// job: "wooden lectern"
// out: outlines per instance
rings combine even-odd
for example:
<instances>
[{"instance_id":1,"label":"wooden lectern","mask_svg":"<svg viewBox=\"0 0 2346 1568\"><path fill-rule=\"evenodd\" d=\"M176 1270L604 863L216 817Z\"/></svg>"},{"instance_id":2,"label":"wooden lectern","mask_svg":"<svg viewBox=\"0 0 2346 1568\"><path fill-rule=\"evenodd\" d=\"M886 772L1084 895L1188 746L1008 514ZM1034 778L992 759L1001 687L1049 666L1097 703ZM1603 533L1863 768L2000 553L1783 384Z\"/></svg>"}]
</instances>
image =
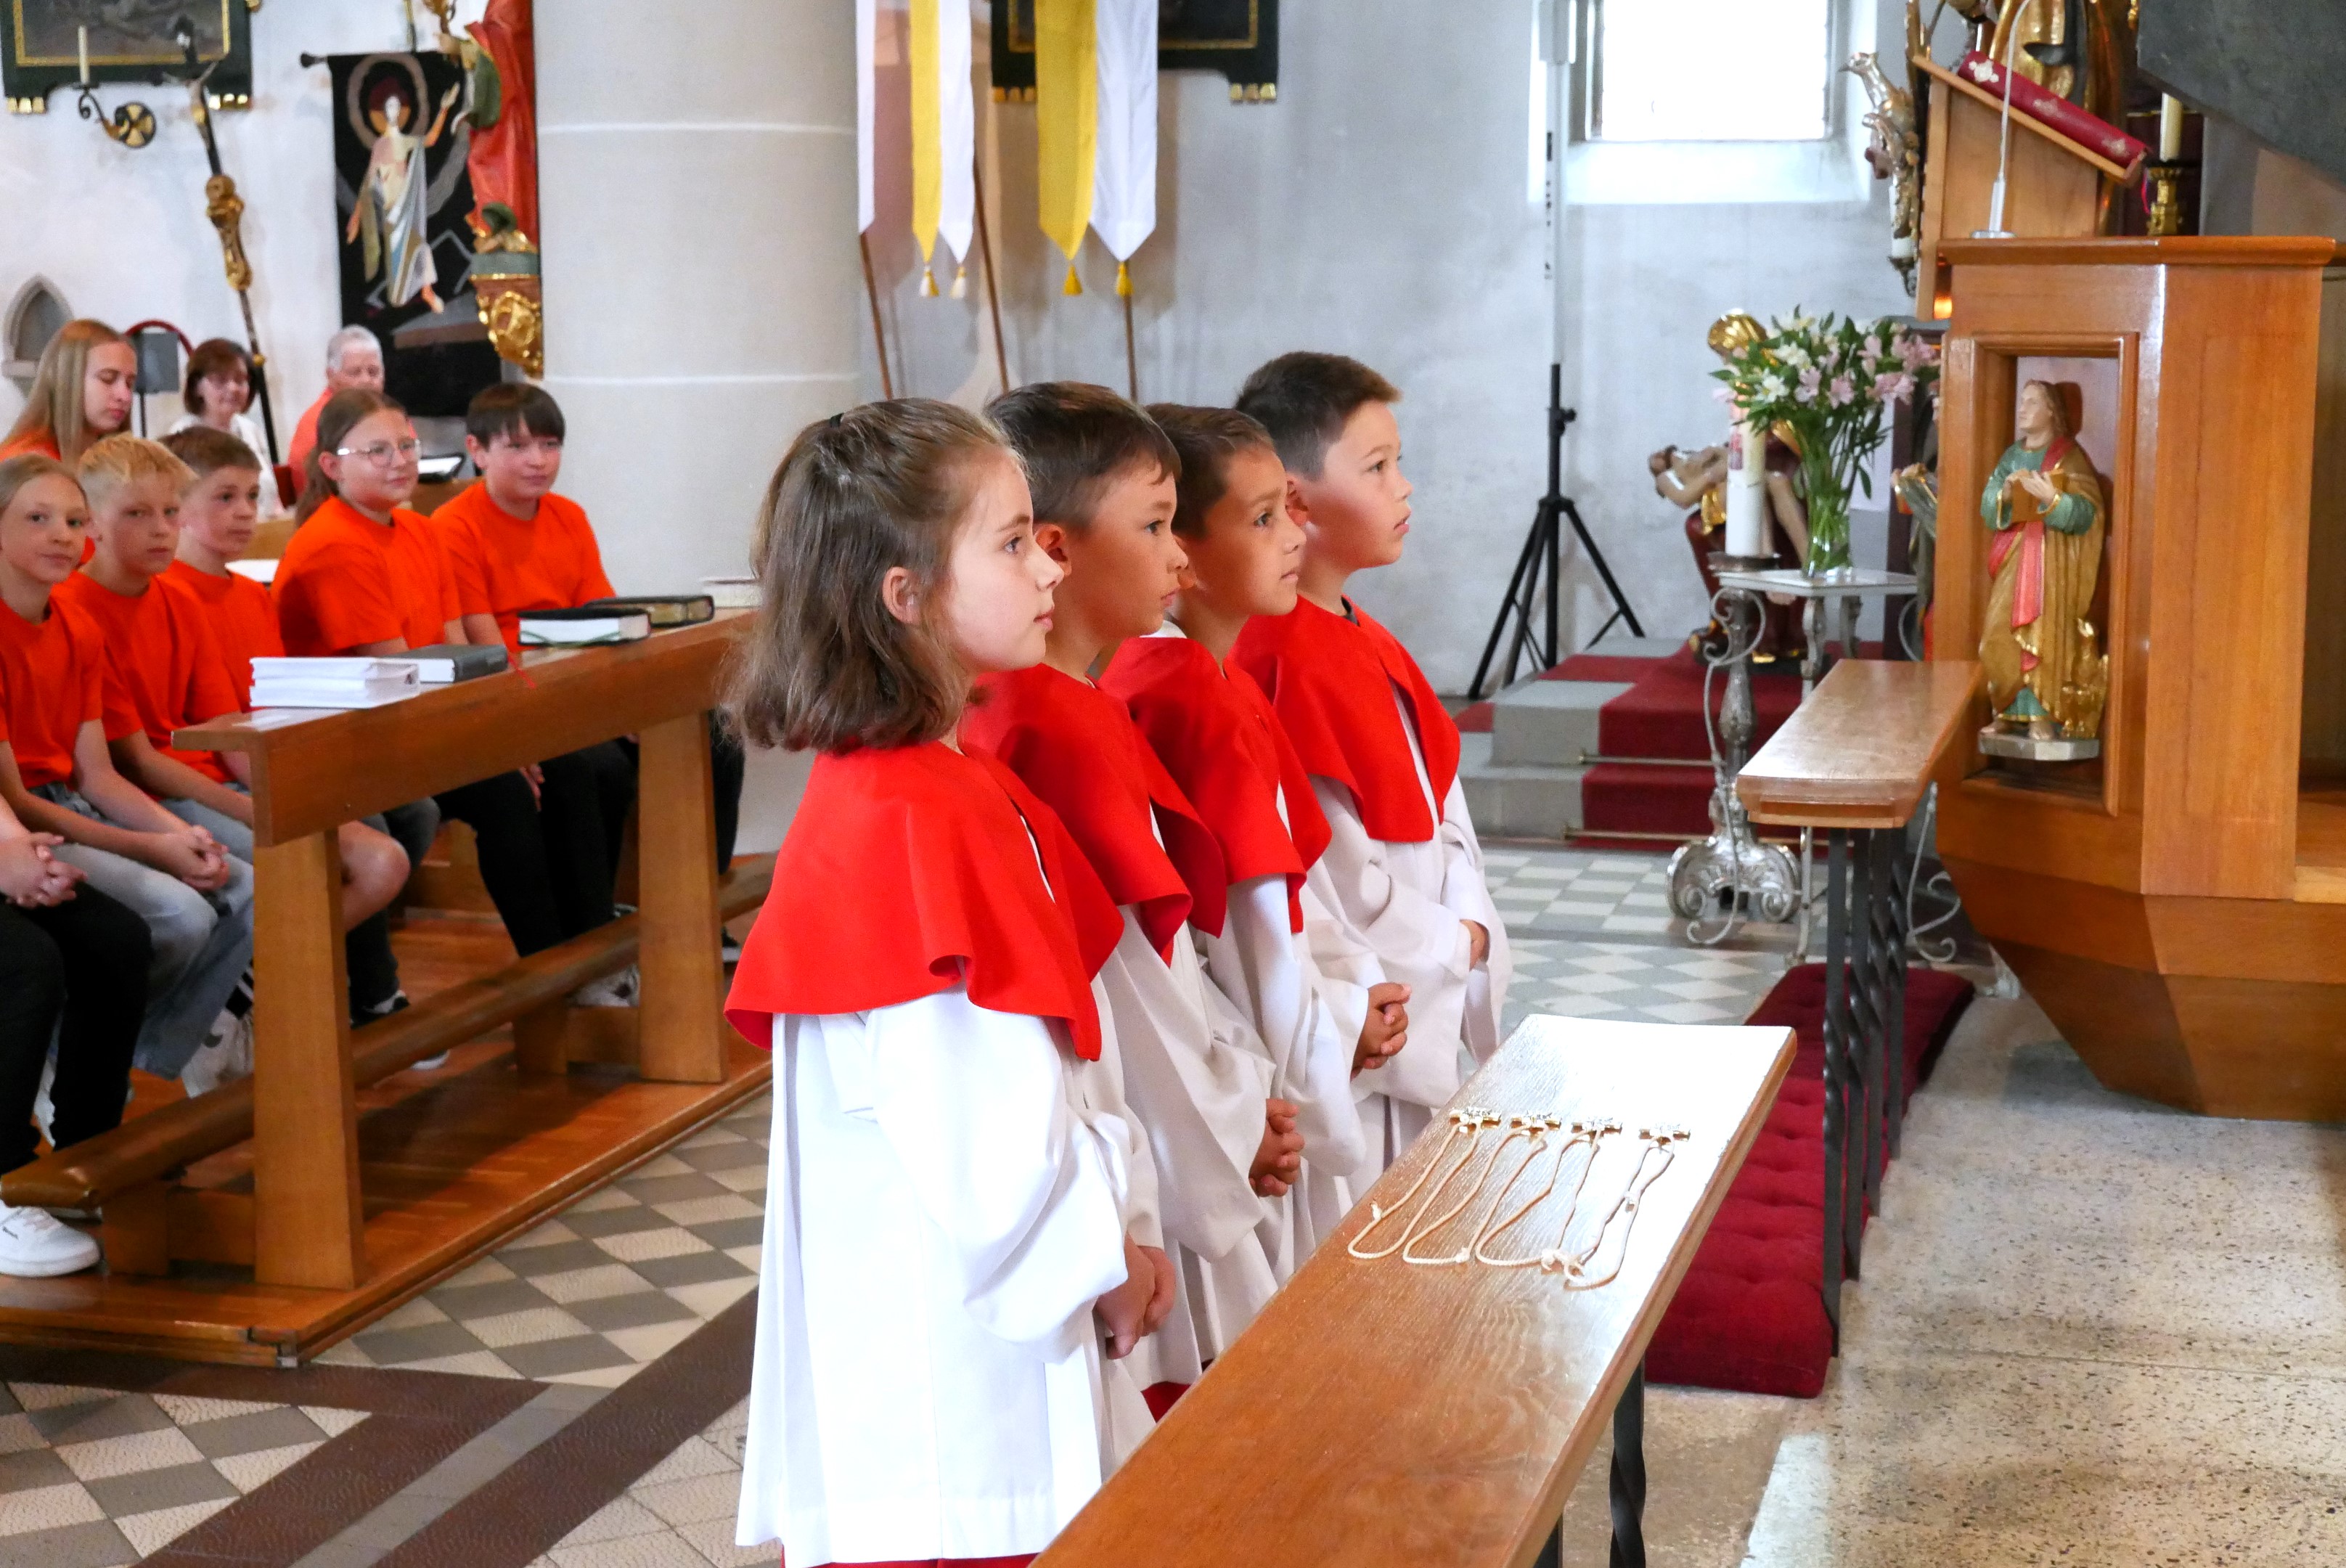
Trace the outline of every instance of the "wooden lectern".
<instances>
[{"instance_id":1,"label":"wooden lectern","mask_svg":"<svg viewBox=\"0 0 2346 1568\"><path fill-rule=\"evenodd\" d=\"M1930 97L1918 253L1920 292L1926 301L1940 297L1948 242L1966 239L1990 223L1992 188L2004 158L2003 105L1997 96L1926 57L1916 57L1913 68L1929 78ZM2104 180L2116 188L2130 184L2126 168L2017 109L2011 114L2010 156L2003 227L2019 238L2089 237L2102 229Z\"/></svg>"},{"instance_id":2,"label":"wooden lectern","mask_svg":"<svg viewBox=\"0 0 2346 1568\"><path fill-rule=\"evenodd\" d=\"M2205 1114L2326 1121L2346 1115L2346 805L2331 805L2319 772L2300 780L2300 761L2345 752L2331 735L2346 686L2346 647L2329 628L2346 615L2346 563L2336 489L2315 490L2317 413L2335 426L2340 311L2324 354L2324 271L2337 250L2328 239L2195 238L1946 242L1954 305L1945 350L1934 653L1948 659L1974 657L1990 581L1981 491L2013 434L2016 386L2047 360L2086 368L2114 402L2115 450L2088 450L2110 497L2100 626L2111 662L2101 757L2086 763L1989 766L1972 739L1943 783L1939 845L1971 916L2103 1084Z\"/></svg>"}]
</instances>

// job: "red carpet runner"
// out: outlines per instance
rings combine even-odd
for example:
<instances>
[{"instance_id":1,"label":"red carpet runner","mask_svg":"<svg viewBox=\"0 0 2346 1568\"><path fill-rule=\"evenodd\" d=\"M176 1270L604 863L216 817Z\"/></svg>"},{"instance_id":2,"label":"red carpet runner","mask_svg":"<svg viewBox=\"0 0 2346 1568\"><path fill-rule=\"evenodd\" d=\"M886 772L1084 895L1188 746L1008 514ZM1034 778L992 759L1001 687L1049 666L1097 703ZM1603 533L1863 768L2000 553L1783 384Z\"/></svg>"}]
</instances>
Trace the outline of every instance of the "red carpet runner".
<instances>
[{"instance_id":1,"label":"red carpet runner","mask_svg":"<svg viewBox=\"0 0 2346 1568\"><path fill-rule=\"evenodd\" d=\"M1797 1059L1753 1149L1732 1185L1647 1352L1647 1372L1653 1382L1811 1398L1821 1391L1833 1349L1821 1297L1823 1243L1824 966L1810 963L1790 971L1750 1015L1749 1023L1790 1025L1798 1033ZM1974 993L1962 977L1916 967L1908 972L1903 1081L1910 1097L1951 1034Z\"/></svg>"}]
</instances>

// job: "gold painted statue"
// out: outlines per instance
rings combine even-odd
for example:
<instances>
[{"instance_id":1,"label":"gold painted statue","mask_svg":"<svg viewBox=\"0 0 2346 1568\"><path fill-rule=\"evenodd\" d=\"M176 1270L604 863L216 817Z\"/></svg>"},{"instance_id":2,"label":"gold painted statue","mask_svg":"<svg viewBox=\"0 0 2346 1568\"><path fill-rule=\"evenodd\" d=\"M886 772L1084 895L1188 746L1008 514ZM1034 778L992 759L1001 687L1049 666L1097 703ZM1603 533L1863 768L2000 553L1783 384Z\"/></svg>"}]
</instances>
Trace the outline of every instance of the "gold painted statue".
<instances>
[{"instance_id":1,"label":"gold painted statue","mask_svg":"<svg viewBox=\"0 0 2346 1568\"><path fill-rule=\"evenodd\" d=\"M1989 560L1992 579L1980 647L1994 719L1990 731L2039 742L2097 741L2107 683L2107 657L2088 617L2097 585L2106 526L2105 493L2091 463L2076 443L2058 390L2046 382L2030 381L2019 392L2015 420L2019 438L2005 452L1986 483L1980 513L1993 534Z\"/></svg>"}]
</instances>

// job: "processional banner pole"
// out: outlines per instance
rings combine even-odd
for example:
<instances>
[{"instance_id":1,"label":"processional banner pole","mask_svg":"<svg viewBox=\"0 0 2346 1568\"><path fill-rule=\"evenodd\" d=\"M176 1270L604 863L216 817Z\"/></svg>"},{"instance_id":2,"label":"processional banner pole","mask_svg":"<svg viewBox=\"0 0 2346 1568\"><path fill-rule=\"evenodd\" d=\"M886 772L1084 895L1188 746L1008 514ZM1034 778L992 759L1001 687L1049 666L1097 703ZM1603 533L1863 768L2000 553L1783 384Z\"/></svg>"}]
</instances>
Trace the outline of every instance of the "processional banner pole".
<instances>
[{"instance_id":1,"label":"processional banner pole","mask_svg":"<svg viewBox=\"0 0 2346 1568\"><path fill-rule=\"evenodd\" d=\"M245 329L252 371L252 389L259 403L268 451L265 457L273 468L280 457L267 368L269 362L260 344L250 296L253 272L241 240L240 221L244 207L232 178L226 174L218 148L207 97L207 83L212 67L199 68L193 31L183 20L177 30L190 76L188 82L192 118L202 137L210 171L205 186L206 214L219 236L227 280L238 298Z\"/></svg>"}]
</instances>

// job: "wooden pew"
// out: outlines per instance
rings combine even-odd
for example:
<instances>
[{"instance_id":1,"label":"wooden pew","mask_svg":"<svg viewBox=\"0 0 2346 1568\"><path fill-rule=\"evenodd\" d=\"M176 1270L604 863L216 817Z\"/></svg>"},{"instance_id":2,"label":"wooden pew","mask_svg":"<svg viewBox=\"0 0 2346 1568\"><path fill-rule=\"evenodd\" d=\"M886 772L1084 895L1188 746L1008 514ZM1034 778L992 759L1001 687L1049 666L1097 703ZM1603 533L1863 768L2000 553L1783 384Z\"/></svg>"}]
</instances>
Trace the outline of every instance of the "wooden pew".
<instances>
[{"instance_id":1,"label":"wooden pew","mask_svg":"<svg viewBox=\"0 0 2346 1568\"><path fill-rule=\"evenodd\" d=\"M740 616L617 647L528 653L519 669L363 712L262 711L178 733L182 748L246 751L251 762L256 846L256 1071L250 1081L138 1117L120 1129L9 1173L0 1186L5 1200L102 1209L108 1271L48 1281L0 1281L0 1339L149 1349L207 1359L296 1359L370 1319L628 1164L764 1086L769 1060L722 1023L719 921L762 899L768 865L742 865L721 882L716 870L705 721ZM648 865L637 913L353 1033L347 1024L335 829L342 821L626 733L641 742L638 836ZM415 1061L509 1023L515 1027L512 1055L403 1101L401 1127L369 1148L358 1094ZM640 1009L569 1009L568 993L633 961L641 968ZM249 1138L249 1192L240 1173L197 1187L173 1182L173 1173ZM170 1278L172 1257L250 1268L250 1287ZM631 1065L632 1075L570 1071L573 1061Z\"/></svg>"},{"instance_id":2,"label":"wooden pew","mask_svg":"<svg viewBox=\"0 0 2346 1568\"><path fill-rule=\"evenodd\" d=\"M1039 1559L1037 1568L1519 1568L1553 1551L1563 1502L1611 1417L1617 1440L1612 1493L1617 1563L1642 1563L1641 1360L1645 1347L1755 1137L1794 1054L1790 1030L1678 1027L1538 1017L1526 1021L1453 1102L1502 1112L1619 1118L1631 1143L1640 1127L1678 1123L1691 1135L1641 1203L1617 1278L1582 1291L1539 1269L1408 1266L1396 1256L1363 1262L1346 1251L1379 1206L1394 1207L1442 1149L1443 1121L1413 1146Z\"/></svg>"},{"instance_id":3,"label":"wooden pew","mask_svg":"<svg viewBox=\"0 0 2346 1568\"><path fill-rule=\"evenodd\" d=\"M1738 797L1754 823L1822 830L1827 837L1826 923L1824 1300L1838 1341L1842 1280L1857 1270L1867 1210L1878 1209L1884 1157L1898 1153L1905 1099L1903 1053L1910 865L1904 853L1904 831L1938 774L1948 765L1983 677L1977 663L1953 661L1918 663L1846 659L1836 666L1737 776Z\"/></svg>"}]
</instances>

